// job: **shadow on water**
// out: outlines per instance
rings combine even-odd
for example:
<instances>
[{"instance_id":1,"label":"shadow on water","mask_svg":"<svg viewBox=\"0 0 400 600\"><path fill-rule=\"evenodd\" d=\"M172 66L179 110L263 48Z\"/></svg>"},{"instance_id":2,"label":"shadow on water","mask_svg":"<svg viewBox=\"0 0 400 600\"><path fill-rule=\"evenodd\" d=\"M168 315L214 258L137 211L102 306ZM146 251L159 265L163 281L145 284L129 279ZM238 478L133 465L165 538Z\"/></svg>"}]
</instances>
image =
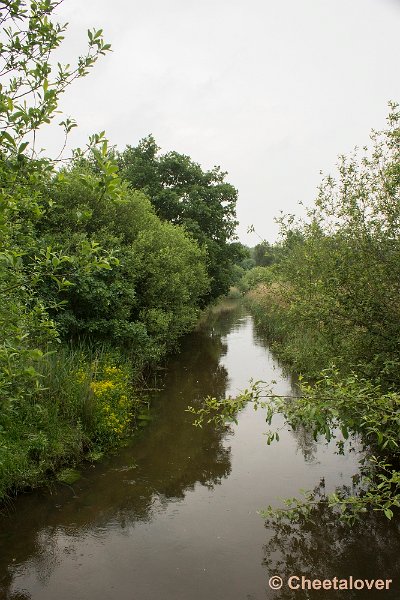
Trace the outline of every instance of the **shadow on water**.
<instances>
[{"instance_id":1,"label":"shadow on water","mask_svg":"<svg viewBox=\"0 0 400 600\"><path fill-rule=\"evenodd\" d=\"M398 591L400 536L397 526L372 517L362 525L346 531L321 504L315 507L314 522L293 526L275 522L265 528L257 510L269 504L276 504L279 497L297 495L298 488L312 488L323 476L330 488L348 483L357 470L357 456L337 457L333 447L314 441L307 432L284 431L279 444L267 447L263 437L266 427L264 416L248 407L240 414L238 426L222 429L192 427L192 416L185 411L187 405L199 403L206 395L223 396L246 386L250 378L277 379L277 393L287 393L293 388L255 330L252 321L238 302L229 302L214 308L195 332L183 341L180 353L168 362L163 391L155 396L152 410L153 420L129 445L96 465L83 469L83 478L72 486L55 486L52 491L42 490L17 499L7 515L0 518L0 598L7 600L104 600L114 598L121 600L222 600L276 598L308 598L307 593L270 592L267 585L269 574L287 575L297 573L323 577L354 575L396 579ZM362 598L347 591L345 598ZM381 592L379 597L394 598L390 593ZM332 595L324 591L324 598L340 598ZM368 598L374 599L374 592L368 592Z\"/></svg>"}]
</instances>

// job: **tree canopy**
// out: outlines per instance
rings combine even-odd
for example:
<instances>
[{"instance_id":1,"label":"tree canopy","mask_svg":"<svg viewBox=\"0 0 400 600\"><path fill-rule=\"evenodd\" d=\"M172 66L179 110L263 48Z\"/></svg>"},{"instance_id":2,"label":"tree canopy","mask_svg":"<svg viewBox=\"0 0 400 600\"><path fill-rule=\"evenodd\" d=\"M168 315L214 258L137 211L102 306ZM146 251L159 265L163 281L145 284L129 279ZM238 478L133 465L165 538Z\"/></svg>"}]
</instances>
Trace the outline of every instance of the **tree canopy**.
<instances>
[{"instance_id":1,"label":"tree canopy","mask_svg":"<svg viewBox=\"0 0 400 600\"><path fill-rule=\"evenodd\" d=\"M232 267L238 256L238 246L232 243L235 239L237 190L230 184L225 181L226 174L218 167L205 171L189 157L174 151L162 154L152 135L140 141L136 147L128 146L119 156L119 162L122 174L134 189L143 190L149 197L159 217L174 224L183 226L190 235L208 252L208 271L211 281L211 287L208 297L214 298L226 292L231 282Z\"/></svg>"},{"instance_id":2,"label":"tree canopy","mask_svg":"<svg viewBox=\"0 0 400 600\"><path fill-rule=\"evenodd\" d=\"M75 79L85 76L98 57L110 49L99 30L89 30L87 52L77 58L74 66L57 64L53 56L62 41L67 27L53 18L59 1L0 1L0 191L0 439L0 501L6 493L45 479L49 473L76 459L85 451L114 444L127 432L140 404L134 396L133 384L146 366L160 360L193 325L210 287L206 244L198 243L188 226L159 217L141 185L134 189L123 178L103 131L90 136L85 150L77 150L63 161L37 153L35 145L38 130L56 116L60 96ZM69 118L60 122L67 136L76 123Z\"/></svg>"}]
</instances>

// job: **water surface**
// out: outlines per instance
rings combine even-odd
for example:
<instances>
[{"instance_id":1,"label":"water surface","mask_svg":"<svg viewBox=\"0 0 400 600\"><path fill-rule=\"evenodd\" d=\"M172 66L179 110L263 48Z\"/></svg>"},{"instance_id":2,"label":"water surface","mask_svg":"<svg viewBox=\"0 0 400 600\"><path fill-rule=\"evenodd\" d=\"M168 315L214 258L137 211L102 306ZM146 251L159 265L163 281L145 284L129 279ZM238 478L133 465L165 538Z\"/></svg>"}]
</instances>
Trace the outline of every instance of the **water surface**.
<instances>
[{"instance_id":1,"label":"water surface","mask_svg":"<svg viewBox=\"0 0 400 600\"><path fill-rule=\"evenodd\" d=\"M276 381L273 389L280 394L292 394L292 385L268 349L266 341L255 331L252 320L239 303L230 303L213 312L199 330L185 339L181 352L168 362L163 389L153 400L153 421L126 447L100 463L84 469L82 479L72 486L60 485L19 498L0 521L0 596L8 600L240 600L275 598L398 598L400 534L397 526L375 516L347 531L323 508L316 508L314 523L289 528L267 527L257 511L270 504L279 505L281 497L296 496L300 488L311 489L323 482L323 490L331 491L337 486L351 486L358 471L359 456L355 450L339 457L333 444L316 443L305 431L293 432L285 428L280 433L280 442L267 447L265 415L247 406L239 416L239 423L227 429L193 428L191 415L185 411L187 405L199 403L206 395L223 396L247 387L250 378ZM393 578L392 591L291 592L286 588L274 593L268 587L269 576L274 575L306 574L323 579L328 577Z\"/></svg>"}]
</instances>

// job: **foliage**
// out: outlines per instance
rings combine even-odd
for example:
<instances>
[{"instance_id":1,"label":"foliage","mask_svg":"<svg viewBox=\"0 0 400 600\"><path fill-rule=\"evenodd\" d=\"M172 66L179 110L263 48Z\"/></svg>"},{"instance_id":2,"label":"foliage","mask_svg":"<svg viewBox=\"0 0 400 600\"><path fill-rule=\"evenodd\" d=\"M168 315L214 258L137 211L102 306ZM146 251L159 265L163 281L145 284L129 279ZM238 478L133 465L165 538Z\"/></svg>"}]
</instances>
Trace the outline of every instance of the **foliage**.
<instances>
[{"instance_id":1,"label":"foliage","mask_svg":"<svg viewBox=\"0 0 400 600\"><path fill-rule=\"evenodd\" d=\"M83 366L78 370L76 375L79 382L87 389L88 401L93 403L91 423L93 430L90 437L99 443L103 442L106 446L110 444L110 439L115 442L126 434L131 425L133 415L132 408L132 392L131 371L128 365L101 364L97 358L92 363L89 372L87 362L83 361Z\"/></svg>"},{"instance_id":2,"label":"foliage","mask_svg":"<svg viewBox=\"0 0 400 600\"><path fill-rule=\"evenodd\" d=\"M312 431L316 441L323 436L328 442L335 438L338 451L343 454L344 442L349 436L360 435L368 449L368 470L364 469L364 475L359 487L358 495L337 491L324 499L330 507L337 509L340 518L351 522L368 509L380 511L390 520L393 516L393 510L400 507L400 473L397 468L400 455L398 435L400 408L400 395L394 392L386 393L369 381L361 379L355 374L343 380L338 370L326 370L320 380L311 385L300 379L299 397L276 396L261 382L253 382L251 387L235 398L218 399L207 397L201 407L188 407L188 411L195 416L194 425L202 427L203 423L213 423L218 427L237 420L237 415L248 403L252 403L255 410L261 408L265 410L267 423L271 426L275 415L280 414L286 418L283 426L295 430L304 427ZM286 508L280 509L270 507L264 512L264 516L280 516L294 521L310 513L314 503L314 496L307 491L302 500L294 498L285 501ZM279 440L279 430L272 428L267 434L267 445ZM385 455L392 457L389 462Z\"/></svg>"},{"instance_id":3,"label":"foliage","mask_svg":"<svg viewBox=\"0 0 400 600\"><path fill-rule=\"evenodd\" d=\"M266 267L272 264L275 260L275 256L274 247L266 241L263 241L255 246L252 251L252 256L255 262L255 266L262 267Z\"/></svg>"},{"instance_id":4,"label":"foliage","mask_svg":"<svg viewBox=\"0 0 400 600\"><path fill-rule=\"evenodd\" d=\"M151 135L139 142L137 147L128 146L118 158L123 176L129 181L133 188L142 190L149 196L158 216L172 223L183 226L200 245L206 249L208 257L208 274L212 284L207 299L213 299L227 292L231 281L231 272L233 264L242 256L242 245L234 242L234 231L237 223L235 209L237 198L237 190L225 180L226 174L216 167L209 171L203 171L199 164L192 161L188 156L173 152L160 155L159 148Z\"/></svg>"},{"instance_id":5,"label":"foliage","mask_svg":"<svg viewBox=\"0 0 400 600\"><path fill-rule=\"evenodd\" d=\"M314 379L318 377L322 369L334 359L337 365L343 361L337 356L333 357L332 347L330 340L326 338L318 327L310 327L307 321L298 319L296 312L297 307L288 282L278 278L275 274L272 278L272 282L260 284L248 292L246 296L246 303L250 309L257 327L261 328L269 339L272 350L287 367L298 373L305 373L309 378Z\"/></svg>"},{"instance_id":6,"label":"foliage","mask_svg":"<svg viewBox=\"0 0 400 600\"><path fill-rule=\"evenodd\" d=\"M129 433L132 421L132 415L140 406L139 400L134 396L131 363L116 351L105 348L90 353L87 349L63 347L56 353L50 353L36 361L35 366L41 385L15 399L7 410L2 410L0 414L0 501L7 495L48 480L49 474L79 461L83 454L89 454L117 444L120 439Z\"/></svg>"},{"instance_id":7,"label":"foliage","mask_svg":"<svg viewBox=\"0 0 400 600\"><path fill-rule=\"evenodd\" d=\"M269 421L276 411L284 413L291 427L305 426L329 440L338 431L345 440L350 433L360 435L371 457L360 494L345 497L335 494L326 499L330 507L339 507L343 518L352 518L370 508L383 512L390 520L400 502L399 453L399 380L400 306L398 301L400 274L400 176L400 113L396 104L391 103L387 131L371 133L372 150L365 149L361 160L356 153L349 157L340 157L337 179L330 176L324 178L314 207L308 210L306 219L297 222L291 215L281 218L282 241L275 247L279 260L268 270L269 278L251 290L247 298L257 324L268 333L274 350L285 363L315 383L301 386L302 397L290 402L281 399L269 401L267 417ZM298 517L310 508L309 497L304 501L291 499L286 516ZM245 277L251 277L251 270Z\"/></svg>"},{"instance_id":8,"label":"foliage","mask_svg":"<svg viewBox=\"0 0 400 600\"><path fill-rule=\"evenodd\" d=\"M272 267L255 266L244 273L238 285L242 291L248 291L256 287L260 284L264 284L271 283L274 278L274 272Z\"/></svg>"},{"instance_id":9,"label":"foliage","mask_svg":"<svg viewBox=\"0 0 400 600\"><path fill-rule=\"evenodd\" d=\"M23 0L5 0L0 2L0 25L2 29L2 38L0 46L0 72L2 79L0 95L0 147L3 152L14 154L23 160L23 153L29 143L24 137L34 134L42 124L50 122L56 111L60 96L75 79L85 76L97 60L99 56L110 50L110 45L105 43L102 36L102 30L88 30L88 46L86 54L79 56L74 67L57 63L56 67L50 62L51 55L59 46L63 39L67 25L53 22L50 17L60 2L48 0L33 1L28 3ZM75 125L68 120L61 124L67 132Z\"/></svg>"},{"instance_id":10,"label":"foliage","mask_svg":"<svg viewBox=\"0 0 400 600\"><path fill-rule=\"evenodd\" d=\"M8 492L39 483L50 473L77 461L83 452L99 453L128 433L137 401L131 392L133 383L146 363L160 359L195 322L200 301L209 289L205 252L183 227L160 221L145 194L133 190L121 177L104 131L90 136L85 150L77 149L73 158L60 167L59 159L41 158L35 148L37 132L42 125L50 123L56 114L60 96L74 80L85 75L98 58L111 48L103 40L101 30L88 30L88 51L77 59L75 66L54 64L53 56L63 39L66 28L52 19L59 2L14 0L0 3L0 72L2 76L0 95L0 323L0 499ZM67 136L76 123L67 118L61 124ZM85 338L85 351L77 346L78 339ZM113 346L102 350L105 341Z\"/></svg>"},{"instance_id":11,"label":"foliage","mask_svg":"<svg viewBox=\"0 0 400 600\"><path fill-rule=\"evenodd\" d=\"M227 298L231 299L235 299L237 300L242 298L242 294L238 287L234 286L231 286L227 295Z\"/></svg>"},{"instance_id":12,"label":"foliage","mask_svg":"<svg viewBox=\"0 0 400 600\"><path fill-rule=\"evenodd\" d=\"M360 370L368 377L382 379L387 386L399 384L400 316L398 299L400 275L400 204L399 200L400 128L400 113L393 103L388 119L389 128L385 131L372 133L372 151L366 151L360 160L356 154L348 158L341 156L337 181L331 175L323 180L315 206L309 210L307 220L296 224L290 217L282 220L282 231L287 244L285 257L279 265L279 278L288 284L286 300L290 307L288 317L291 330L301 323L303 328L314 329L330 346L332 359L342 358L343 365Z\"/></svg>"},{"instance_id":13,"label":"foliage","mask_svg":"<svg viewBox=\"0 0 400 600\"><path fill-rule=\"evenodd\" d=\"M99 184L99 176L85 166L77 165L61 173L48 184L47 193L52 197L52 204L41 224L43 244L55 239L73 254L83 240L100 242L102 249L117 259L110 269L99 272L77 270L74 265L66 271L70 285L60 292L65 305L57 306L52 312L64 335L76 337L84 334L128 345L136 361L159 358L193 323L198 313L199 300L209 287L205 267L205 255L183 229L158 219L149 201L142 192L130 190L122 181L116 188L117 197L102 193ZM60 290L46 285L40 291L50 305L54 305Z\"/></svg>"},{"instance_id":14,"label":"foliage","mask_svg":"<svg viewBox=\"0 0 400 600\"><path fill-rule=\"evenodd\" d=\"M0 343L0 396L2 410L13 412L15 403L22 398L28 400L42 384L35 364L43 355L47 345L57 340L58 332L45 304L37 292L39 281L51 280L60 290L69 284L61 273L66 264L73 263L87 271L110 267L106 257L99 258L100 249L87 244L81 246L75 256L67 255L63 248L52 244L44 247L38 243L36 227L46 210L48 203L39 190L52 171L51 161L35 158L35 133L42 124L50 122L56 112L58 97L74 79L84 76L100 55L108 50L109 46L103 42L101 31L89 32L88 52L79 58L75 69L57 63L57 75L52 76L51 54L62 42L65 26L51 22L51 16L58 3L48 1L26 3L21 0L0 3L0 22L2 29L2 41L0 45L0 71L2 75L2 84L0 92L0 290L2 297L0 320L2 331ZM28 147L31 141L31 159L27 158ZM64 124L67 131L72 123Z\"/></svg>"}]
</instances>

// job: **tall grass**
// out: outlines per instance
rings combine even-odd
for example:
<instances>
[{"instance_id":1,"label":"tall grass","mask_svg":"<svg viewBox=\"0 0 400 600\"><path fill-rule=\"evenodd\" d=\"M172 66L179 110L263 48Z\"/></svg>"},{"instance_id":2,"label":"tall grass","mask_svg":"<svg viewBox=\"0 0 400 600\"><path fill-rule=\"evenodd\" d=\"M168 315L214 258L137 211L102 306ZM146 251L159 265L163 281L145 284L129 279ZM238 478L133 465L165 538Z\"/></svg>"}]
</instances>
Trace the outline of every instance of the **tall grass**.
<instances>
[{"instance_id":1,"label":"tall grass","mask_svg":"<svg viewBox=\"0 0 400 600\"><path fill-rule=\"evenodd\" d=\"M277 281L269 284L260 284L246 294L245 299L256 324L268 336L272 350L277 356L290 370L299 374L305 374L312 379L318 376L322 369L329 365L333 357L337 358L338 354L334 347L334 341L329 339L327 332L315 325L311 326L306 320L301 319L297 313L297 308L291 300L291 291L287 284Z\"/></svg>"},{"instance_id":2,"label":"tall grass","mask_svg":"<svg viewBox=\"0 0 400 600\"><path fill-rule=\"evenodd\" d=\"M77 349L65 346L55 353L46 354L35 366L41 375L41 385L27 398L15 399L3 410L0 419L0 500L21 489L38 485L47 480L50 475L63 467L78 462L86 454L113 446L129 433L133 416L139 402L134 393L132 364L120 354L105 347L90 351L83 346Z\"/></svg>"}]
</instances>

